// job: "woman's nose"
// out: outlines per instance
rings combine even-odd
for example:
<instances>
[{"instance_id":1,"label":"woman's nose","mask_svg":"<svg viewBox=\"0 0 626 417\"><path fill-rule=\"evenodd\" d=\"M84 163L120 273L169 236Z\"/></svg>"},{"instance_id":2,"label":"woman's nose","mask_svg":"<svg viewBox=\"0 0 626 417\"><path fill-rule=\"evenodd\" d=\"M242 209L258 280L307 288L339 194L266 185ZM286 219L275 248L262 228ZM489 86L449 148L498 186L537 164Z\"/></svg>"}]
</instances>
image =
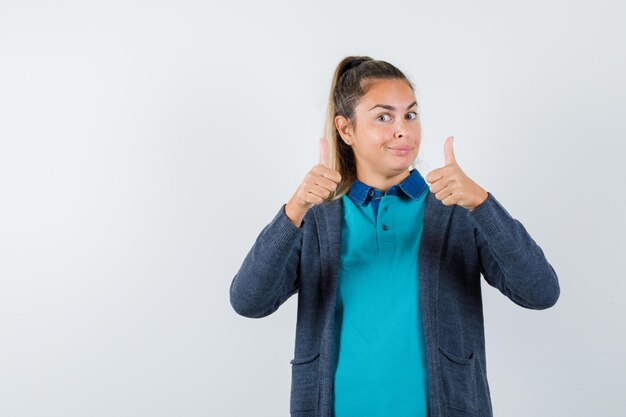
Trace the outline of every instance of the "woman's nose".
<instances>
[{"instance_id":1,"label":"woman's nose","mask_svg":"<svg viewBox=\"0 0 626 417\"><path fill-rule=\"evenodd\" d=\"M395 134L396 137L402 137L406 136L407 132L408 131L404 120L400 120L402 121L399 121L396 127Z\"/></svg>"}]
</instances>

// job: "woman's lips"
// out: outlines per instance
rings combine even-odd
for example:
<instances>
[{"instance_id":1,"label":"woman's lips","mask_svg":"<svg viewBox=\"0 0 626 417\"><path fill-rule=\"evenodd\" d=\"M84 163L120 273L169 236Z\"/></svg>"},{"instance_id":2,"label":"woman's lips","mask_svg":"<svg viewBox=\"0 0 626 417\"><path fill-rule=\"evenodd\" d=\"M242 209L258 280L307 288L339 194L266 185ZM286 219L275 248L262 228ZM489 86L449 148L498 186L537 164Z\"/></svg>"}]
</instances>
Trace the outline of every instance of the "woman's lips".
<instances>
[{"instance_id":1,"label":"woman's lips","mask_svg":"<svg viewBox=\"0 0 626 417\"><path fill-rule=\"evenodd\" d=\"M412 149L413 148L407 147L393 147L395 148L388 147L389 151L396 155L407 155Z\"/></svg>"}]
</instances>

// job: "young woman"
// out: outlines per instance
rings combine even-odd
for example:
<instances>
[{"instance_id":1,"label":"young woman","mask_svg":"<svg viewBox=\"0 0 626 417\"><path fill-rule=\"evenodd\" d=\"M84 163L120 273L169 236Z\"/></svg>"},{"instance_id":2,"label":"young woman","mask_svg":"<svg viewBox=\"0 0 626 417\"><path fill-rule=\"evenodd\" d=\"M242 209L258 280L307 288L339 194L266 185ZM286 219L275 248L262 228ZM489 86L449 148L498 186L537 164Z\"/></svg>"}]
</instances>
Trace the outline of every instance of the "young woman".
<instances>
[{"instance_id":1,"label":"young woman","mask_svg":"<svg viewBox=\"0 0 626 417\"><path fill-rule=\"evenodd\" d=\"M495 198L463 172L454 157L452 137L444 145L445 166L432 171L424 178L413 167L420 147L421 129L413 85L401 71L387 62L365 57L347 57L339 63L334 76L329 99L325 138L320 141L320 162L307 173L300 187L261 232L230 285L230 301L237 314L256 319L271 314L292 295L298 292L298 309L292 375L290 410L292 416L341 417L493 416L487 377L480 276L522 308L543 309L553 306L561 294L557 275L523 225L511 216Z\"/></svg>"}]
</instances>

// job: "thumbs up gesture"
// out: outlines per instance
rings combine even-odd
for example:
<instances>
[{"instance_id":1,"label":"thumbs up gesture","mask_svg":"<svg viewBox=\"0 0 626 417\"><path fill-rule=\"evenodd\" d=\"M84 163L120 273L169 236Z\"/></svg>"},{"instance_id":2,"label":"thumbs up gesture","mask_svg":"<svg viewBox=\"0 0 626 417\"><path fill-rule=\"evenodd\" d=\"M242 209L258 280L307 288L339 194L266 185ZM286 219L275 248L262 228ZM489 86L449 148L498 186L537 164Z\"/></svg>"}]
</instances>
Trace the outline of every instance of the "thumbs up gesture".
<instances>
[{"instance_id":1,"label":"thumbs up gesture","mask_svg":"<svg viewBox=\"0 0 626 417\"><path fill-rule=\"evenodd\" d=\"M435 193L435 197L447 206L456 204L472 211L481 204L488 198L488 193L479 185L468 177L462 170L456 161L453 148L453 141L454 137L450 136L445 140L444 149L445 166L431 171L425 178L429 185L430 191Z\"/></svg>"},{"instance_id":2,"label":"thumbs up gesture","mask_svg":"<svg viewBox=\"0 0 626 417\"><path fill-rule=\"evenodd\" d=\"M325 138L320 138L320 163L314 166L306 175L303 181L289 201L286 205L285 210L286 214L293 224L299 227L306 212L314 205L323 203L335 190L341 180L341 176L339 172L330 168L330 154L328 142Z\"/></svg>"}]
</instances>

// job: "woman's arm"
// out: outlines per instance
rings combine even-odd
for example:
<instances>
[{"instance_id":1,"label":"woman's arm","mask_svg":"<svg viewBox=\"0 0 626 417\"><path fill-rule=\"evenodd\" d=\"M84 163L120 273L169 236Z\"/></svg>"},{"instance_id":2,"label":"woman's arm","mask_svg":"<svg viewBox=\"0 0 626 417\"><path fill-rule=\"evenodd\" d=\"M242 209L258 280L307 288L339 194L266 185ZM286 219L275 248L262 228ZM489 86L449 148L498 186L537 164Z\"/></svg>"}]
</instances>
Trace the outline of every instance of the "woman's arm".
<instances>
[{"instance_id":1,"label":"woman's arm","mask_svg":"<svg viewBox=\"0 0 626 417\"><path fill-rule=\"evenodd\" d=\"M490 192L488 198L468 214L475 224L475 239L479 255L481 273L490 285L498 289L515 303L525 308L541 310L551 307L557 302L560 294L560 288L556 272L546 259L542 250L531 237L521 223L510 215Z\"/></svg>"},{"instance_id":2,"label":"woman's arm","mask_svg":"<svg viewBox=\"0 0 626 417\"><path fill-rule=\"evenodd\" d=\"M230 287L230 302L234 310L242 316L252 318L261 318L271 314L292 295L298 291L298 272L302 242L302 229L295 226L287 216L285 210L285 204L283 204L273 220L262 230L234 278Z\"/></svg>"}]
</instances>

